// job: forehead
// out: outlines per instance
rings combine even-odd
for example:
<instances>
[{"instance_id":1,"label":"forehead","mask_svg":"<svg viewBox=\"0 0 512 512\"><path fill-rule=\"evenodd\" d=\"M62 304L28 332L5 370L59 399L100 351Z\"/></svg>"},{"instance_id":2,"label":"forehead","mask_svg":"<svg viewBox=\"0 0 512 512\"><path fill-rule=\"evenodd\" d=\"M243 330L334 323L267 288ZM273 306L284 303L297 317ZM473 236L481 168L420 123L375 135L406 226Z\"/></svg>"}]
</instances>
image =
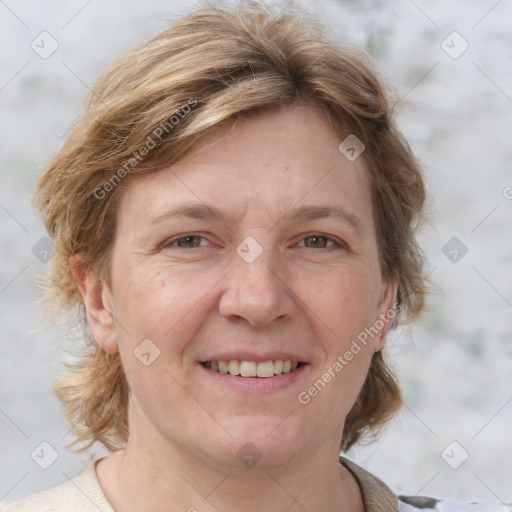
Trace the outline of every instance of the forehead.
<instances>
[{"instance_id":1,"label":"forehead","mask_svg":"<svg viewBox=\"0 0 512 512\"><path fill-rule=\"evenodd\" d=\"M184 159L168 168L150 175L132 180L123 198L121 208L125 210L129 207L140 221L144 222L166 213L167 209L193 204L207 206L230 213L233 218L239 219L249 211L254 210L276 219L286 216L287 212L305 206L332 206L341 208L350 215L360 217L369 228L372 224L369 182L363 157L352 161L339 151L340 140L320 114L307 106L295 105L282 109L228 122L218 128L206 137Z\"/></svg>"}]
</instances>

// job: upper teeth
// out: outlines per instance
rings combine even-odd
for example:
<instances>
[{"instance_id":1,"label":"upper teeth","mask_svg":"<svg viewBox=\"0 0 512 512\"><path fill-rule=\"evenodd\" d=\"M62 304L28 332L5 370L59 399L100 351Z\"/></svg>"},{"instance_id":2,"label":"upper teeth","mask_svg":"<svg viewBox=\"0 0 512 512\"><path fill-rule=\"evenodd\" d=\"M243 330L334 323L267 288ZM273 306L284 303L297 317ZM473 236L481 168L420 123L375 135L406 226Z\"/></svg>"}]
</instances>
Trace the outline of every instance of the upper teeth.
<instances>
[{"instance_id":1,"label":"upper teeth","mask_svg":"<svg viewBox=\"0 0 512 512\"><path fill-rule=\"evenodd\" d=\"M298 362L286 361L281 360L260 362L231 360L229 361L213 361L205 363L206 367L225 374L238 375L245 377L271 377L277 374L286 373L296 369L298 365Z\"/></svg>"}]
</instances>

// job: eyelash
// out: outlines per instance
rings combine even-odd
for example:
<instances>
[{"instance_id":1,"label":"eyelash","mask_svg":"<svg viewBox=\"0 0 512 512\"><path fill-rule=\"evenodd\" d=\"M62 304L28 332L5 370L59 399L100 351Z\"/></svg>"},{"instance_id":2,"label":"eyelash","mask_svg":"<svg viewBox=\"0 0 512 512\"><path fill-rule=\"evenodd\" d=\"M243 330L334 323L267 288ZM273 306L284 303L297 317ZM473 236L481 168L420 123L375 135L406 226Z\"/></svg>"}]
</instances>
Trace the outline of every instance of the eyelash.
<instances>
[{"instance_id":1,"label":"eyelash","mask_svg":"<svg viewBox=\"0 0 512 512\"><path fill-rule=\"evenodd\" d=\"M323 247L319 248L325 250L346 249L347 245L336 238L322 234L318 233L311 233L303 237L300 241L302 242L307 239L316 237L326 239L327 243L332 242L332 246ZM174 243L184 240L188 238L197 238L206 239L205 237L195 233L188 233L190 234L181 235L164 243L161 248L172 247ZM178 249L198 249L202 247L194 247L190 248L174 246ZM305 248L309 248L304 246L303 246Z\"/></svg>"}]
</instances>

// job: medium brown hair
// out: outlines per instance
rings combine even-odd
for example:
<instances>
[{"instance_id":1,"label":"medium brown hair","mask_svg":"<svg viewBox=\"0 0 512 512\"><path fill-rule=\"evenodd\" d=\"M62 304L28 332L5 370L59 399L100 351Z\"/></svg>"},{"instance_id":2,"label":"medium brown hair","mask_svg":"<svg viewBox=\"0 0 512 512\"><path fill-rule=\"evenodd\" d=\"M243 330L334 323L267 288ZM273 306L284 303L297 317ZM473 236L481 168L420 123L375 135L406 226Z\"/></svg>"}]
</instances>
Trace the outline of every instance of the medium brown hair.
<instances>
[{"instance_id":1,"label":"medium brown hair","mask_svg":"<svg viewBox=\"0 0 512 512\"><path fill-rule=\"evenodd\" d=\"M189 14L153 38L123 55L106 69L93 88L88 105L57 155L46 165L35 186L35 203L55 244L46 289L46 302L55 318L63 313L77 321L76 311L86 334L80 359L67 367L65 374L55 379L55 389L76 435L73 444L80 442L84 450L97 440L111 450L122 448L128 437L128 386L118 354L109 354L96 344L88 331L83 300L70 269L70 256L79 253L87 265L108 281L111 248L116 228L116 210L123 190L131 176L139 176L165 168L180 160L206 136L226 121L271 110L302 101L322 115L340 141L352 133L365 145L363 157L369 174L380 265L384 280L398 279L397 303L401 321L412 319L422 310L425 290L422 254L414 238L415 223L426 199L420 167L394 120L394 106L387 88L364 51L332 41L315 19L291 4L281 13L269 5L251 5L232 9L208 7ZM364 386L346 420L341 449L347 450L366 433L376 434L401 405L401 392L380 351L375 353Z\"/></svg>"}]
</instances>

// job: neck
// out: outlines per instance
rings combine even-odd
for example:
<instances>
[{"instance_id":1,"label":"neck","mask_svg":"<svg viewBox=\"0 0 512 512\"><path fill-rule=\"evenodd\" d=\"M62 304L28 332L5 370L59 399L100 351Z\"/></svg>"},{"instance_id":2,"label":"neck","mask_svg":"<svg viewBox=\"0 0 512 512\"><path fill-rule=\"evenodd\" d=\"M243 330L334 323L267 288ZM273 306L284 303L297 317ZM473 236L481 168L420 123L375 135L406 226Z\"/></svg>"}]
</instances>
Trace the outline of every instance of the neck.
<instances>
[{"instance_id":1,"label":"neck","mask_svg":"<svg viewBox=\"0 0 512 512\"><path fill-rule=\"evenodd\" d=\"M97 466L98 478L106 497L116 512L133 512L143 510L155 512L217 512L221 510L225 512L259 512L266 509L275 512L349 512L363 512L364 507L358 484L350 472L339 463L338 450L340 440L333 437L329 442L318 440L318 444L298 450L288 461L270 466L257 464L249 468L239 464L227 462L223 465L188 443L171 442L165 438L141 415L132 411L130 418L130 434L126 449L113 453Z\"/></svg>"},{"instance_id":2,"label":"neck","mask_svg":"<svg viewBox=\"0 0 512 512\"><path fill-rule=\"evenodd\" d=\"M132 440L125 449L114 453L102 461L102 469L98 464L98 477L108 500L117 512L126 512L149 510L153 512L195 511L206 512L230 512L271 510L277 512L292 512L363 511L364 507L358 486L351 474L339 463L338 458L329 457L320 452L314 460L302 458L286 467L230 469L222 470L180 449L162 451L150 450Z\"/></svg>"}]
</instances>

